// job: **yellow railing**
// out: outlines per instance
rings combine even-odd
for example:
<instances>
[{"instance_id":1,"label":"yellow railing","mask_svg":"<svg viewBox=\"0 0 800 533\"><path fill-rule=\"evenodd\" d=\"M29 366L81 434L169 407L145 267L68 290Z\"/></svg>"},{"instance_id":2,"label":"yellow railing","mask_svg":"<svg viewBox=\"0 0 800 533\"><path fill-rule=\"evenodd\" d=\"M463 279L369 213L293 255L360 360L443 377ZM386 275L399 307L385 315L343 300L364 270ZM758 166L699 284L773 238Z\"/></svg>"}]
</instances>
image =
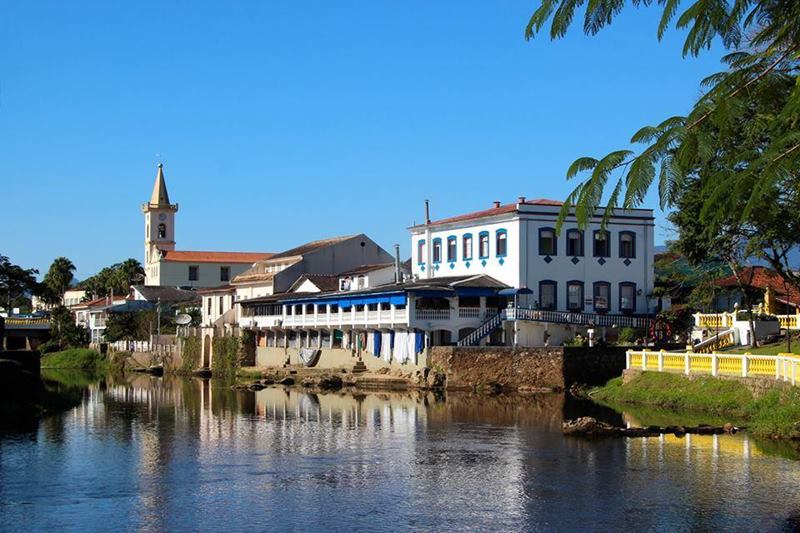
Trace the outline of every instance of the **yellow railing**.
<instances>
[{"instance_id":1,"label":"yellow railing","mask_svg":"<svg viewBox=\"0 0 800 533\"><path fill-rule=\"evenodd\" d=\"M782 381L791 382L794 386L800 378L800 355L792 354L766 355L715 353L696 353L690 352L680 353L661 351L639 351L629 350L626 355L626 368L640 369L648 371L677 372L687 374L706 374L714 376L723 375L746 377L769 377Z\"/></svg>"},{"instance_id":2,"label":"yellow railing","mask_svg":"<svg viewBox=\"0 0 800 533\"><path fill-rule=\"evenodd\" d=\"M6 318L5 321L6 326L17 325L17 326L28 325L42 325L49 324L49 318Z\"/></svg>"},{"instance_id":3,"label":"yellow railing","mask_svg":"<svg viewBox=\"0 0 800 533\"><path fill-rule=\"evenodd\" d=\"M719 334L717 338L708 344L696 346L694 351L700 353L712 353L723 348L731 346L735 343L735 331L732 329L720 334Z\"/></svg>"},{"instance_id":4,"label":"yellow railing","mask_svg":"<svg viewBox=\"0 0 800 533\"><path fill-rule=\"evenodd\" d=\"M735 317L735 313L720 313L708 314L698 313L694 315L695 321L695 326L699 328L727 328L732 326Z\"/></svg>"},{"instance_id":5,"label":"yellow railing","mask_svg":"<svg viewBox=\"0 0 800 533\"><path fill-rule=\"evenodd\" d=\"M798 329L798 314L792 314L790 315L776 315L779 321L781 329Z\"/></svg>"}]
</instances>

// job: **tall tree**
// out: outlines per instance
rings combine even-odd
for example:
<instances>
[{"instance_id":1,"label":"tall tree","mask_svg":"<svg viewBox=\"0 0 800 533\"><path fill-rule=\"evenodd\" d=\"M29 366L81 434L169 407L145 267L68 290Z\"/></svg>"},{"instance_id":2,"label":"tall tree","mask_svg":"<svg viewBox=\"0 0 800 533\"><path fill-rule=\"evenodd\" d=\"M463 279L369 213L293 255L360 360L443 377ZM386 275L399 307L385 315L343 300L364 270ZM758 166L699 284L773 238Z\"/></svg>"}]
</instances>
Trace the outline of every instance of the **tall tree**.
<instances>
[{"instance_id":1,"label":"tall tree","mask_svg":"<svg viewBox=\"0 0 800 533\"><path fill-rule=\"evenodd\" d=\"M40 292L40 286L35 277L38 272L36 269L25 269L11 262L7 256L0 255L0 304L5 306L9 312L12 307L21 305L26 302L29 294Z\"/></svg>"},{"instance_id":2,"label":"tall tree","mask_svg":"<svg viewBox=\"0 0 800 533\"><path fill-rule=\"evenodd\" d=\"M119 295L128 293L131 285L139 284L143 282L145 277L144 269L136 259L131 258L124 261L102 269L96 274L82 281L80 287L98 297L107 296L112 293Z\"/></svg>"},{"instance_id":3,"label":"tall tree","mask_svg":"<svg viewBox=\"0 0 800 533\"><path fill-rule=\"evenodd\" d=\"M68 290L74 279L75 266L70 259L63 257L58 257L52 263L44 277L43 284L48 288L46 299L50 300L50 303L57 303L61 301L66 290Z\"/></svg>"},{"instance_id":4,"label":"tall tree","mask_svg":"<svg viewBox=\"0 0 800 533\"><path fill-rule=\"evenodd\" d=\"M715 193L707 197L705 210L722 212L729 207L716 201L733 190L743 202L738 216L743 220L751 216L764 201L799 175L800 162L800 3L796 0L697 0L680 13L681 0L631 0L634 7L660 5L663 11L656 33L660 40L674 20L676 29L687 30L683 55L697 55L718 38L732 52L723 59L728 70L708 77L703 84L706 91L687 115L668 118L659 124L642 128L631 137L631 142L645 145L639 152L624 148L599 158L583 157L576 160L567 171L568 180L584 173L589 174L569 195L562 211L561 222L573 205L580 222L585 224L594 210L602 205L604 193L608 194L606 216L616 207L632 208L640 205L649 189L656 183L662 207L672 206L695 169L706 165L714 156L719 142L729 146L728 160L736 165L701 177ZM586 4L582 27L587 34L595 34L611 23L627 4L622 0L540 0L540 5L533 14L526 29L526 38L534 38L550 20L549 36L553 39L563 37L575 18L576 11ZM757 118L757 128L765 135L757 151L749 144L736 148L736 130L719 127L714 138L704 126L710 123L723 126L740 119L764 93L770 93L776 108L775 112Z\"/></svg>"}]
</instances>

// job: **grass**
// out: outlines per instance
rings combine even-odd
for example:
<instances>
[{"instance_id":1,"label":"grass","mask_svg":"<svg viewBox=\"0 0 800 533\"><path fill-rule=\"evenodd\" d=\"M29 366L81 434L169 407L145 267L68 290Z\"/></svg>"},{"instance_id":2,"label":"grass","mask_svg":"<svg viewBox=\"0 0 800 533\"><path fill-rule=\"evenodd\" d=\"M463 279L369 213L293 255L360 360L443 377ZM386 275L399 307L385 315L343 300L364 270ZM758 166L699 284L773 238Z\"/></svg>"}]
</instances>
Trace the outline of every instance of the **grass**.
<instances>
[{"instance_id":1,"label":"grass","mask_svg":"<svg viewBox=\"0 0 800 533\"><path fill-rule=\"evenodd\" d=\"M603 387L593 390L590 396L601 403L614 407L625 405L646 406L664 410L681 411L693 414L689 418L698 419L697 414L711 415L717 422L724 419L737 425L745 425L753 435L761 437L798 440L800 436L800 389L793 388L775 389L756 399L744 384L735 381L718 379L705 376L689 379L681 375L655 372L645 372L623 385L622 378L615 378Z\"/></svg>"},{"instance_id":2,"label":"grass","mask_svg":"<svg viewBox=\"0 0 800 533\"><path fill-rule=\"evenodd\" d=\"M236 377L242 379L261 379L263 376L263 371L256 367L243 367L238 369L236 373Z\"/></svg>"},{"instance_id":3,"label":"grass","mask_svg":"<svg viewBox=\"0 0 800 533\"><path fill-rule=\"evenodd\" d=\"M800 339L793 337L791 345L792 350L789 350L788 342L784 340L781 342L762 345L755 348L744 346L739 346L733 347L724 351L728 353L735 353L737 354L750 353L754 355L777 355L781 353L791 353L800 354Z\"/></svg>"},{"instance_id":4,"label":"grass","mask_svg":"<svg viewBox=\"0 0 800 533\"><path fill-rule=\"evenodd\" d=\"M98 352L94 350L82 348L73 348L62 351L50 353L42 357L41 362L42 368L57 369L73 369L96 370L102 370L107 367L108 361Z\"/></svg>"}]
</instances>

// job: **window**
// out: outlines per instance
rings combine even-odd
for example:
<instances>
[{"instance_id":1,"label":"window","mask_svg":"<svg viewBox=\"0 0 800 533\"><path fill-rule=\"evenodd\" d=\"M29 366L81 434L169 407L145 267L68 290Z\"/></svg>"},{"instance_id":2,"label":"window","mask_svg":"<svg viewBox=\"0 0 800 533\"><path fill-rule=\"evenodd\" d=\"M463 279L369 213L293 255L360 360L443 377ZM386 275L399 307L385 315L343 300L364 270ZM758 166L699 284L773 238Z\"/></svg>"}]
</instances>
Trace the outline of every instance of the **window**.
<instances>
[{"instance_id":1,"label":"window","mask_svg":"<svg viewBox=\"0 0 800 533\"><path fill-rule=\"evenodd\" d=\"M229 281L230 277L230 267L228 266L224 266L220 267L220 281L226 282Z\"/></svg>"},{"instance_id":2,"label":"window","mask_svg":"<svg viewBox=\"0 0 800 533\"><path fill-rule=\"evenodd\" d=\"M594 239L593 243L594 247L594 257L610 257L610 236L608 231L602 230L596 230L594 233Z\"/></svg>"},{"instance_id":3,"label":"window","mask_svg":"<svg viewBox=\"0 0 800 533\"><path fill-rule=\"evenodd\" d=\"M636 284L631 282L622 282L619 286L619 303L620 311L624 313L630 313L634 311L636 306Z\"/></svg>"},{"instance_id":4,"label":"window","mask_svg":"<svg viewBox=\"0 0 800 533\"><path fill-rule=\"evenodd\" d=\"M425 241L423 240L419 240L417 244L417 252L418 264L424 264L425 262Z\"/></svg>"},{"instance_id":5,"label":"window","mask_svg":"<svg viewBox=\"0 0 800 533\"><path fill-rule=\"evenodd\" d=\"M499 229L496 233L496 256L503 257L507 255L507 231L504 229Z\"/></svg>"},{"instance_id":6,"label":"window","mask_svg":"<svg viewBox=\"0 0 800 533\"><path fill-rule=\"evenodd\" d=\"M165 239L166 237L166 225L162 223L161 222L158 226L158 238L161 239Z\"/></svg>"},{"instance_id":7,"label":"window","mask_svg":"<svg viewBox=\"0 0 800 533\"><path fill-rule=\"evenodd\" d=\"M546 256L550 256L557 255L556 238L555 230L552 228L539 228L539 255Z\"/></svg>"},{"instance_id":8,"label":"window","mask_svg":"<svg viewBox=\"0 0 800 533\"><path fill-rule=\"evenodd\" d=\"M190 265L188 268L188 275L189 281L198 281L199 277L198 272L199 267L195 265Z\"/></svg>"},{"instance_id":9,"label":"window","mask_svg":"<svg viewBox=\"0 0 800 533\"><path fill-rule=\"evenodd\" d=\"M580 257L584 256L584 246L583 231L576 229L571 229L567 231L566 238L566 252L567 256Z\"/></svg>"},{"instance_id":10,"label":"window","mask_svg":"<svg viewBox=\"0 0 800 533\"><path fill-rule=\"evenodd\" d=\"M455 262L457 259L457 241L455 236L451 236L447 238L447 262Z\"/></svg>"},{"instance_id":11,"label":"window","mask_svg":"<svg viewBox=\"0 0 800 533\"><path fill-rule=\"evenodd\" d=\"M595 282L593 286L593 292L594 308L595 312L600 313L608 312L610 299L610 283L606 282Z\"/></svg>"},{"instance_id":12,"label":"window","mask_svg":"<svg viewBox=\"0 0 800 533\"><path fill-rule=\"evenodd\" d=\"M220 315L223 314L224 310L224 297L222 296L221 295L218 299L218 311Z\"/></svg>"},{"instance_id":13,"label":"window","mask_svg":"<svg viewBox=\"0 0 800 533\"><path fill-rule=\"evenodd\" d=\"M440 263L441 261L442 250L441 238L437 238L432 241L432 263Z\"/></svg>"},{"instance_id":14,"label":"window","mask_svg":"<svg viewBox=\"0 0 800 533\"><path fill-rule=\"evenodd\" d=\"M547 309L552 310L557 308L557 282L548 280L539 282L539 307L542 309Z\"/></svg>"},{"instance_id":15,"label":"window","mask_svg":"<svg viewBox=\"0 0 800 533\"><path fill-rule=\"evenodd\" d=\"M619 258L636 258L635 241L636 233L629 231L623 231L619 233Z\"/></svg>"},{"instance_id":16,"label":"window","mask_svg":"<svg viewBox=\"0 0 800 533\"><path fill-rule=\"evenodd\" d=\"M582 281L569 281L567 284L567 308L571 311L583 311L584 285Z\"/></svg>"},{"instance_id":17,"label":"window","mask_svg":"<svg viewBox=\"0 0 800 533\"><path fill-rule=\"evenodd\" d=\"M468 233L462 237L462 256L463 260L471 260L472 256L473 242L472 235Z\"/></svg>"},{"instance_id":18,"label":"window","mask_svg":"<svg viewBox=\"0 0 800 533\"><path fill-rule=\"evenodd\" d=\"M489 233L485 231L479 234L479 257L483 259L489 257Z\"/></svg>"},{"instance_id":19,"label":"window","mask_svg":"<svg viewBox=\"0 0 800 533\"><path fill-rule=\"evenodd\" d=\"M212 297L208 297L207 300L207 314L210 315L211 315L212 311Z\"/></svg>"}]
</instances>

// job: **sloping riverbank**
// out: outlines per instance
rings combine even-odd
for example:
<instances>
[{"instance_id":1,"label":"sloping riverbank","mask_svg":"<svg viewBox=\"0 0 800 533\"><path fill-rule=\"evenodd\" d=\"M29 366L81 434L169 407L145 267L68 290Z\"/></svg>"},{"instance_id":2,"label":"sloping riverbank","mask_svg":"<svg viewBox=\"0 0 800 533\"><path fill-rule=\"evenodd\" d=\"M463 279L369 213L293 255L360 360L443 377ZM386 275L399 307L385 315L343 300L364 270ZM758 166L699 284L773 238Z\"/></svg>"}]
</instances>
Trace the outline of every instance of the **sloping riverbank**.
<instances>
[{"instance_id":1,"label":"sloping riverbank","mask_svg":"<svg viewBox=\"0 0 800 533\"><path fill-rule=\"evenodd\" d=\"M645 406L684 412L708 415L717 420L723 419L735 425L746 426L749 433L759 437L775 439L800 440L800 390L788 386L756 394L744 383L705 376L686 377L682 375L656 372L640 372L611 380L605 386L591 390L590 395L593 400L617 409L623 409L627 406Z\"/></svg>"}]
</instances>

